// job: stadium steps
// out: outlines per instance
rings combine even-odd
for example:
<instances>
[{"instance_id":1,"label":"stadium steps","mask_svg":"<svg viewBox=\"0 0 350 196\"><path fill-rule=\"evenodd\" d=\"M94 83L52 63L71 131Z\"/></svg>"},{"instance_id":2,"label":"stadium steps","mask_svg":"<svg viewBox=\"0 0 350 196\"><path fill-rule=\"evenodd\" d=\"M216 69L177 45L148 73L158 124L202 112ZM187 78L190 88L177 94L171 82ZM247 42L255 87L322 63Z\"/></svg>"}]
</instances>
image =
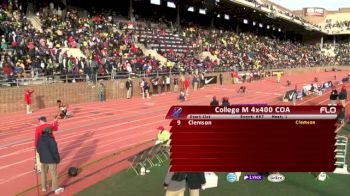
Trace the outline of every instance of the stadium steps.
<instances>
[{"instance_id":1,"label":"stadium steps","mask_svg":"<svg viewBox=\"0 0 350 196\"><path fill-rule=\"evenodd\" d=\"M81 57L86 58L86 57L83 53L79 48L62 48L62 51L63 53L67 51L68 56L71 56L80 58Z\"/></svg>"},{"instance_id":2,"label":"stadium steps","mask_svg":"<svg viewBox=\"0 0 350 196\"><path fill-rule=\"evenodd\" d=\"M32 3L28 3L27 11L26 16L27 14L27 19L30 21L34 28L35 29L41 32L43 32L40 18L38 17L34 11L34 5Z\"/></svg>"},{"instance_id":3,"label":"stadium steps","mask_svg":"<svg viewBox=\"0 0 350 196\"><path fill-rule=\"evenodd\" d=\"M205 51L207 52L203 52L199 54L198 54L197 58L201 60L203 60L207 58L208 56L210 60L214 61L215 59L213 55L209 52Z\"/></svg>"},{"instance_id":4,"label":"stadium steps","mask_svg":"<svg viewBox=\"0 0 350 196\"><path fill-rule=\"evenodd\" d=\"M28 15L28 20L30 21L33 26L35 30L42 32L43 32L42 28L41 21L38 16L34 15L30 15L29 17Z\"/></svg>"},{"instance_id":5,"label":"stadium steps","mask_svg":"<svg viewBox=\"0 0 350 196\"><path fill-rule=\"evenodd\" d=\"M324 48L322 49L322 53L326 56L331 57L335 57L335 50L334 46L330 46L330 48L328 49Z\"/></svg>"},{"instance_id":6,"label":"stadium steps","mask_svg":"<svg viewBox=\"0 0 350 196\"><path fill-rule=\"evenodd\" d=\"M165 64L167 61L167 59L161 55L155 50L147 49L143 44L139 43L135 44L136 47L142 50L142 52L146 55L144 56L152 55L150 56L155 57L156 60L160 61L161 65L165 65Z\"/></svg>"}]
</instances>

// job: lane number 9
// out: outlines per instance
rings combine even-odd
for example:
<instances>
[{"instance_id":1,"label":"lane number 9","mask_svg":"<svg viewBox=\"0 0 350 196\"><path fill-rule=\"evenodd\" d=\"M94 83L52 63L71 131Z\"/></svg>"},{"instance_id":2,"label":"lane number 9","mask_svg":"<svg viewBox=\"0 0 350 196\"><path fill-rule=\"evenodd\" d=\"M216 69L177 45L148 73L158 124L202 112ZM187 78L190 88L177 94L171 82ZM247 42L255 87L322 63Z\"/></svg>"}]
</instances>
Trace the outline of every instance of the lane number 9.
<instances>
[{"instance_id":1,"label":"lane number 9","mask_svg":"<svg viewBox=\"0 0 350 196\"><path fill-rule=\"evenodd\" d=\"M177 125L181 125L181 121L179 120L177 120Z\"/></svg>"}]
</instances>

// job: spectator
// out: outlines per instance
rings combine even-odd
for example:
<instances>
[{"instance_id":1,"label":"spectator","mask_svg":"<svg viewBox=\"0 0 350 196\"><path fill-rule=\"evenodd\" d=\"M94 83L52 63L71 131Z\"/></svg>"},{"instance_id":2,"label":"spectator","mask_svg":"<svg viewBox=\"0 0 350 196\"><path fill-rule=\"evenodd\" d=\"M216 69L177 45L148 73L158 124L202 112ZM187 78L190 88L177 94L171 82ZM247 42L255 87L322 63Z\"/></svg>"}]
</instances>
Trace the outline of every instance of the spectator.
<instances>
[{"instance_id":1,"label":"spectator","mask_svg":"<svg viewBox=\"0 0 350 196\"><path fill-rule=\"evenodd\" d=\"M229 98L227 97L223 97L222 106L230 106Z\"/></svg>"},{"instance_id":2,"label":"spectator","mask_svg":"<svg viewBox=\"0 0 350 196\"><path fill-rule=\"evenodd\" d=\"M189 172L188 171L186 180L187 184L187 188L188 187L190 192L190 196L199 196L199 190L206 184L206 180L204 174L204 172Z\"/></svg>"},{"instance_id":3,"label":"spectator","mask_svg":"<svg viewBox=\"0 0 350 196\"><path fill-rule=\"evenodd\" d=\"M338 97L342 106L342 107L346 107L346 103L347 95L346 87L347 86L343 85L340 92Z\"/></svg>"},{"instance_id":4,"label":"spectator","mask_svg":"<svg viewBox=\"0 0 350 196\"><path fill-rule=\"evenodd\" d=\"M58 181L57 166L60 162L60 156L58 150L57 143L54 138L52 134L52 129L48 127L45 127L42 132L42 134L38 140L37 145L37 150L39 154L41 163L41 167L42 173L41 171L42 191L46 193L47 187L47 173L50 169L52 186L52 191L56 194L62 193L65 189L61 187L58 187Z\"/></svg>"},{"instance_id":5,"label":"spectator","mask_svg":"<svg viewBox=\"0 0 350 196\"><path fill-rule=\"evenodd\" d=\"M337 104L336 101L337 103L338 93L336 89L334 85L332 88L332 90L330 96L330 105L334 106L338 105Z\"/></svg>"},{"instance_id":6,"label":"spectator","mask_svg":"<svg viewBox=\"0 0 350 196\"><path fill-rule=\"evenodd\" d=\"M68 105L64 104L63 103L61 100L57 100L57 104L59 109L58 115L56 116L58 116L62 119L70 118L69 117L70 115L68 113Z\"/></svg>"},{"instance_id":7,"label":"spectator","mask_svg":"<svg viewBox=\"0 0 350 196\"><path fill-rule=\"evenodd\" d=\"M167 92L170 91L171 80L169 75L168 75L165 77L166 89L165 91Z\"/></svg>"},{"instance_id":8,"label":"spectator","mask_svg":"<svg viewBox=\"0 0 350 196\"><path fill-rule=\"evenodd\" d=\"M185 97L188 98L189 94L190 80L187 76L184 82L184 87L183 87L185 91Z\"/></svg>"},{"instance_id":9,"label":"spectator","mask_svg":"<svg viewBox=\"0 0 350 196\"><path fill-rule=\"evenodd\" d=\"M221 72L220 71L219 78L220 85L223 85L223 76Z\"/></svg>"},{"instance_id":10,"label":"spectator","mask_svg":"<svg viewBox=\"0 0 350 196\"><path fill-rule=\"evenodd\" d=\"M153 94L159 94L159 81L158 77L155 76L151 81L152 85Z\"/></svg>"},{"instance_id":11,"label":"spectator","mask_svg":"<svg viewBox=\"0 0 350 196\"><path fill-rule=\"evenodd\" d=\"M282 73L281 72L277 72L276 75L278 84L279 83L280 83Z\"/></svg>"},{"instance_id":12,"label":"spectator","mask_svg":"<svg viewBox=\"0 0 350 196\"><path fill-rule=\"evenodd\" d=\"M210 104L210 106L219 106L219 102L217 101L216 96L213 96L212 100Z\"/></svg>"},{"instance_id":13,"label":"spectator","mask_svg":"<svg viewBox=\"0 0 350 196\"><path fill-rule=\"evenodd\" d=\"M149 92L150 87L149 86L148 82L144 79L142 81L143 94L142 98L144 99L145 98L150 99Z\"/></svg>"},{"instance_id":14,"label":"spectator","mask_svg":"<svg viewBox=\"0 0 350 196\"><path fill-rule=\"evenodd\" d=\"M293 106L297 106L296 105L298 94L297 86L296 85L293 93L292 101L293 105Z\"/></svg>"},{"instance_id":15,"label":"spectator","mask_svg":"<svg viewBox=\"0 0 350 196\"><path fill-rule=\"evenodd\" d=\"M186 101L186 96L184 91L182 90L180 90L179 96L179 100L182 101Z\"/></svg>"},{"instance_id":16,"label":"spectator","mask_svg":"<svg viewBox=\"0 0 350 196\"><path fill-rule=\"evenodd\" d=\"M32 93L35 91L33 90L26 89L24 94L25 98L26 108L27 114L31 114L32 112Z\"/></svg>"},{"instance_id":17,"label":"spectator","mask_svg":"<svg viewBox=\"0 0 350 196\"><path fill-rule=\"evenodd\" d=\"M194 73L192 81L194 91L197 91L199 82L199 77L196 73L195 75Z\"/></svg>"},{"instance_id":18,"label":"spectator","mask_svg":"<svg viewBox=\"0 0 350 196\"><path fill-rule=\"evenodd\" d=\"M178 92L179 88L179 80L177 76L176 75L173 79L174 91L175 93Z\"/></svg>"},{"instance_id":19,"label":"spectator","mask_svg":"<svg viewBox=\"0 0 350 196\"><path fill-rule=\"evenodd\" d=\"M171 172L169 171L166 175L163 186L166 191L166 192L165 196L184 196L184 194L186 186L186 173L178 172Z\"/></svg>"},{"instance_id":20,"label":"spectator","mask_svg":"<svg viewBox=\"0 0 350 196\"><path fill-rule=\"evenodd\" d=\"M238 93L245 93L246 91L246 86L241 86L238 91Z\"/></svg>"},{"instance_id":21,"label":"spectator","mask_svg":"<svg viewBox=\"0 0 350 196\"><path fill-rule=\"evenodd\" d=\"M346 108L344 107L343 106L337 117L337 124L341 126L344 124L345 120L345 116Z\"/></svg>"},{"instance_id":22,"label":"spectator","mask_svg":"<svg viewBox=\"0 0 350 196\"><path fill-rule=\"evenodd\" d=\"M169 146L170 144L170 132L163 127L164 126L160 126L156 129L159 131L157 138L156 144L162 143L163 144L166 146Z\"/></svg>"},{"instance_id":23,"label":"spectator","mask_svg":"<svg viewBox=\"0 0 350 196\"><path fill-rule=\"evenodd\" d=\"M99 82L99 84L97 88L98 97L100 102L104 102L105 100L105 87L101 79Z\"/></svg>"},{"instance_id":24,"label":"spectator","mask_svg":"<svg viewBox=\"0 0 350 196\"><path fill-rule=\"evenodd\" d=\"M41 172L41 165L40 158L38 152L36 148L37 146L38 140L41 136L43 131L45 128L49 128L53 130L53 131L57 131L58 129L58 124L57 117L52 124L48 124L45 116L42 116L38 118L39 122L39 125L36 127L35 132L35 137L34 145L36 153L35 161L36 161L34 169L37 173Z\"/></svg>"},{"instance_id":25,"label":"spectator","mask_svg":"<svg viewBox=\"0 0 350 196\"><path fill-rule=\"evenodd\" d=\"M130 99L132 97L133 89L133 84L131 79L130 76L126 82L127 95L127 99Z\"/></svg>"}]
</instances>

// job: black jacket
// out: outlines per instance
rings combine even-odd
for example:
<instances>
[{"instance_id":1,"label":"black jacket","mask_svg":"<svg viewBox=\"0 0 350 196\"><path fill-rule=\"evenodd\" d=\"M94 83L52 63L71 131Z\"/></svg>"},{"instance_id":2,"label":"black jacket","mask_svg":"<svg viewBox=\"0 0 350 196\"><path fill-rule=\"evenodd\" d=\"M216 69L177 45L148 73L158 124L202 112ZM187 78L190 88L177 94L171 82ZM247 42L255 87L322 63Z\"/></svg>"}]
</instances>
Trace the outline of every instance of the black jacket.
<instances>
[{"instance_id":1,"label":"black jacket","mask_svg":"<svg viewBox=\"0 0 350 196\"><path fill-rule=\"evenodd\" d=\"M128 89L132 88L132 81L128 81L130 80L126 81L126 89Z\"/></svg>"},{"instance_id":2,"label":"black jacket","mask_svg":"<svg viewBox=\"0 0 350 196\"><path fill-rule=\"evenodd\" d=\"M332 90L331 94L330 95L330 100L337 100L338 96L338 94L337 90Z\"/></svg>"},{"instance_id":3,"label":"black jacket","mask_svg":"<svg viewBox=\"0 0 350 196\"><path fill-rule=\"evenodd\" d=\"M346 100L347 98L347 91L345 89L341 90L341 91L338 96L339 96L339 100Z\"/></svg>"},{"instance_id":4,"label":"black jacket","mask_svg":"<svg viewBox=\"0 0 350 196\"><path fill-rule=\"evenodd\" d=\"M54 138L53 137L46 134L43 134L38 140L37 146L37 150L39 154L40 160L41 163L52 164L56 163L57 165L60 161L60 156L58 150L57 144Z\"/></svg>"},{"instance_id":5,"label":"black jacket","mask_svg":"<svg viewBox=\"0 0 350 196\"><path fill-rule=\"evenodd\" d=\"M213 100L210 104L210 106L219 106L219 102L217 100Z\"/></svg>"},{"instance_id":6,"label":"black jacket","mask_svg":"<svg viewBox=\"0 0 350 196\"><path fill-rule=\"evenodd\" d=\"M201 186L206 183L205 176L204 177L204 172L191 172L187 173L187 179L186 177L188 188L191 189L201 189Z\"/></svg>"}]
</instances>

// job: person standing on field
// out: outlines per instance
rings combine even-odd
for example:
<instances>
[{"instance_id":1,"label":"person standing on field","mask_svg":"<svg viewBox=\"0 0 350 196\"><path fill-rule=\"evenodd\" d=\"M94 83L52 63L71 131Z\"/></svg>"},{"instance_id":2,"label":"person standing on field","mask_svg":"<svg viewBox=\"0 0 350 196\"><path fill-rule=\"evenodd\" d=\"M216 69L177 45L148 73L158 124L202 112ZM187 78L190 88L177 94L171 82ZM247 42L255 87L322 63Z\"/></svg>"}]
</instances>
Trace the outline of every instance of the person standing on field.
<instances>
[{"instance_id":1,"label":"person standing on field","mask_svg":"<svg viewBox=\"0 0 350 196\"><path fill-rule=\"evenodd\" d=\"M211 103L210 101L210 106L219 106L219 102L217 100L216 96L213 96Z\"/></svg>"},{"instance_id":2,"label":"person standing on field","mask_svg":"<svg viewBox=\"0 0 350 196\"><path fill-rule=\"evenodd\" d=\"M47 127L43 129L42 134L38 140L37 145L36 147L40 157L41 167L42 173L41 171L42 191L45 192L47 191L47 173L50 169L52 186L52 191L56 194L62 193L65 189L61 187L58 187L58 181L57 166L60 162L60 156L58 150L57 143L54 138L52 134L53 130L48 127Z\"/></svg>"},{"instance_id":3,"label":"person standing on field","mask_svg":"<svg viewBox=\"0 0 350 196\"><path fill-rule=\"evenodd\" d=\"M24 95L25 99L26 107L27 114L31 114L32 112L32 92L33 94L34 90L27 90L29 89L25 90Z\"/></svg>"},{"instance_id":4,"label":"person standing on field","mask_svg":"<svg viewBox=\"0 0 350 196\"><path fill-rule=\"evenodd\" d=\"M334 106L338 105L337 104L338 93L335 87L333 85L332 90L330 96L330 105Z\"/></svg>"},{"instance_id":5,"label":"person standing on field","mask_svg":"<svg viewBox=\"0 0 350 196\"><path fill-rule=\"evenodd\" d=\"M223 85L223 76L221 72L219 75L219 79L220 85Z\"/></svg>"},{"instance_id":6,"label":"person standing on field","mask_svg":"<svg viewBox=\"0 0 350 196\"><path fill-rule=\"evenodd\" d=\"M99 84L97 88L98 97L100 102L104 102L105 100L105 87L101 79L99 82Z\"/></svg>"},{"instance_id":7,"label":"person standing on field","mask_svg":"<svg viewBox=\"0 0 350 196\"><path fill-rule=\"evenodd\" d=\"M298 94L297 87L296 85L293 93L292 102L294 107L295 105L296 107L297 98Z\"/></svg>"},{"instance_id":8,"label":"person standing on field","mask_svg":"<svg viewBox=\"0 0 350 196\"><path fill-rule=\"evenodd\" d=\"M175 76L173 80L174 90L175 93L177 93L179 89L179 80L177 76Z\"/></svg>"},{"instance_id":9,"label":"person standing on field","mask_svg":"<svg viewBox=\"0 0 350 196\"><path fill-rule=\"evenodd\" d=\"M206 182L206 181L205 177L204 172L188 172L187 175L186 179L187 187L189 188L190 196L199 196L200 190L202 187L204 190Z\"/></svg>"},{"instance_id":10,"label":"person standing on field","mask_svg":"<svg viewBox=\"0 0 350 196\"><path fill-rule=\"evenodd\" d=\"M41 136L43 131L45 128L49 128L54 131L57 131L58 129L58 121L57 116L53 123L49 124L48 122L47 124L47 120L45 116L42 116L38 118L39 122L39 124L36 128L35 131L34 144L36 156L35 158L35 162L36 160L34 170L38 173L42 172L41 171L41 165L40 158L38 152L36 148L38 141L38 140Z\"/></svg>"},{"instance_id":11,"label":"person standing on field","mask_svg":"<svg viewBox=\"0 0 350 196\"><path fill-rule=\"evenodd\" d=\"M189 94L190 81L189 77L187 77L184 82L184 86L183 87L185 90L185 97L188 98Z\"/></svg>"},{"instance_id":12,"label":"person standing on field","mask_svg":"<svg viewBox=\"0 0 350 196\"><path fill-rule=\"evenodd\" d=\"M346 107L347 92L346 89L345 85L343 85L338 97L340 102L342 106L342 107Z\"/></svg>"},{"instance_id":13,"label":"person standing on field","mask_svg":"<svg viewBox=\"0 0 350 196\"><path fill-rule=\"evenodd\" d=\"M276 75L278 84L279 83L280 83L282 73L281 75L281 72L277 72Z\"/></svg>"},{"instance_id":14,"label":"person standing on field","mask_svg":"<svg viewBox=\"0 0 350 196\"><path fill-rule=\"evenodd\" d=\"M165 190L166 190L165 196L184 196L185 191L186 187L186 173L180 172L172 172L168 171L165 178L163 185Z\"/></svg>"},{"instance_id":15,"label":"person standing on field","mask_svg":"<svg viewBox=\"0 0 350 196\"><path fill-rule=\"evenodd\" d=\"M130 99L132 96L133 88L133 84L131 79L130 76L126 82L127 95L127 99Z\"/></svg>"}]
</instances>

